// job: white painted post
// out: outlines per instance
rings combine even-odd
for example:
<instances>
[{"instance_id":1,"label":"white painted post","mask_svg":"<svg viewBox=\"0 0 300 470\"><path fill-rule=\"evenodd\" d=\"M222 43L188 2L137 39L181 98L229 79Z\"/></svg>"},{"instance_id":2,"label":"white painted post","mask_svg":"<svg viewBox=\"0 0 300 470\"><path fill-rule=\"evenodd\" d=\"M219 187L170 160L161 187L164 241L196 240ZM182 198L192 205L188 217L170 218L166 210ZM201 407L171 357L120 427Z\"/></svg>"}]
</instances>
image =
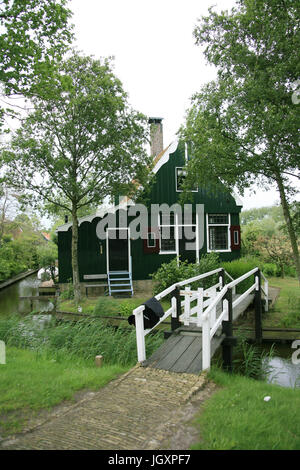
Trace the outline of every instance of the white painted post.
<instances>
[{"instance_id":1,"label":"white painted post","mask_svg":"<svg viewBox=\"0 0 300 470\"><path fill-rule=\"evenodd\" d=\"M190 321L190 297L188 293L185 295L184 302L184 325L187 326L189 325ZM191 286L186 286L185 289L186 292L191 290L190 287Z\"/></svg>"},{"instance_id":2,"label":"white painted post","mask_svg":"<svg viewBox=\"0 0 300 470\"><path fill-rule=\"evenodd\" d=\"M227 311L226 312L226 314L224 316L224 321L228 321L229 319L229 304L227 299L224 299L223 302L223 310Z\"/></svg>"},{"instance_id":3,"label":"white painted post","mask_svg":"<svg viewBox=\"0 0 300 470\"><path fill-rule=\"evenodd\" d=\"M210 314L210 327L213 327L215 323L216 319L216 305L212 310ZM211 290L212 294L210 297L212 301L214 300L217 295L217 290L216 288L212 288Z\"/></svg>"},{"instance_id":4,"label":"white painted post","mask_svg":"<svg viewBox=\"0 0 300 470\"><path fill-rule=\"evenodd\" d=\"M175 296L174 295L171 299L171 304L172 310L171 317L176 318L177 314L177 300Z\"/></svg>"},{"instance_id":5,"label":"white painted post","mask_svg":"<svg viewBox=\"0 0 300 470\"><path fill-rule=\"evenodd\" d=\"M203 321L202 328L202 369L205 370L209 370L210 368L211 345L210 336L210 318L208 318Z\"/></svg>"},{"instance_id":6,"label":"white painted post","mask_svg":"<svg viewBox=\"0 0 300 470\"><path fill-rule=\"evenodd\" d=\"M136 335L137 347L138 362L142 362L146 360L145 338L144 331L144 325L143 312L145 308L145 306L141 306L136 309L132 312L135 316Z\"/></svg>"},{"instance_id":7,"label":"white painted post","mask_svg":"<svg viewBox=\"0 0 300 470\"><path fill-rule=\"evenodd\" d=\"M265 279L264 287L265 293L265 312L268 312L268 307L269 303L268 302L269 298L269 294L268 281L269 280Z\"/></svg>"},{"instance_id":8,"label":"white painted post","mask_svg":"<svg viewBox=\"0 0 300 470\"><path fill-rule=\"evenodd\" d=\"M197 303L197 326L200 327L202 323L203 305L203 295L204 289L202 288L198 288Z\"/></svg>"}]
</instances>

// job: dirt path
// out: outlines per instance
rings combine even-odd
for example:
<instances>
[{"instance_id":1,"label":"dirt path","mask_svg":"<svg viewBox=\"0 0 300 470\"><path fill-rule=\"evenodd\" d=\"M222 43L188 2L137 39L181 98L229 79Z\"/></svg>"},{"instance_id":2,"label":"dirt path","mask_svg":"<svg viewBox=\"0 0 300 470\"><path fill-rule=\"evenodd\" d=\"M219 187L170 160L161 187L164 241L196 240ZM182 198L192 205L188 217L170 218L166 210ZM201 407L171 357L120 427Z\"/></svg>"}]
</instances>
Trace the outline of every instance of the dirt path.
<instances>
[{"instance_id":1,"label":"dirt path","mask_svg":"<svg viewBox=\"0 0 300 470\"><path fill-rule=\"evenodd\" d=\"M141 450L170 449L175 450L188 449L193 442L199 439L198 432L189 422L199 410L200 404L214 392L216 386L207 381L205 374L198 375L188 374L180 374L154 369L136 366L127 373L123 375L98 391L85 394L76 404L58 407L46 416L41 414L40 422L36 422L35 427L0 443L0 449L70 450Z\"/></svg>"}]
</instances>

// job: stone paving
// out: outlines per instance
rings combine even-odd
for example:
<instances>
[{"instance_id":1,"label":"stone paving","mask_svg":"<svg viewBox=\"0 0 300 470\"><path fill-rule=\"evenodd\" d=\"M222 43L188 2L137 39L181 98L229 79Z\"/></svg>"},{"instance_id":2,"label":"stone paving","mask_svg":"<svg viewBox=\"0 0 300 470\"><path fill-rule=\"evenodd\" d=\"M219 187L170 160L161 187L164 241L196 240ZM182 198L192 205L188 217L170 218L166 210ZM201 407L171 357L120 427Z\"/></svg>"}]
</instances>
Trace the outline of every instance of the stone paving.
<instances>
[{"instance_id":1,"label":"stone paving","mask_svg":"<svg viewBox=\"0 0 300 470\"><path fill-rule=\"evenodd\" d=\"M205 374L198 375L182 373L176 373L144 367L137 366L94 393L90 393L82 400L57 414L53 414L44 422L39 424L33 429L3 441L0 445L0 449L64 450L149 450L169 448L174 447L167 447L185 419L192 416L196 410L191 410L191 402L195 394L204 393L207 383ZM174 444L184 449L189 443L188 439L180 443Z\"/></svg>"}]
</instances>

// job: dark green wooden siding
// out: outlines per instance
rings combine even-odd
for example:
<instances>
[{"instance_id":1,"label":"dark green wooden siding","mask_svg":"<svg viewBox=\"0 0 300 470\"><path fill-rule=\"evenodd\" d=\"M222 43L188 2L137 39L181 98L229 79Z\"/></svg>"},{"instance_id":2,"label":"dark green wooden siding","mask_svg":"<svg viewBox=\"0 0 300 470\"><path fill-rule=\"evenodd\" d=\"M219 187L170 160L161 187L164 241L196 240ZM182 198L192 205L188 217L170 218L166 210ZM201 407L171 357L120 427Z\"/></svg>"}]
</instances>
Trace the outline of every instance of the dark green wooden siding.
<instances>
[{"instance_id":1,"label":"dark green wooden siding","mask_svg":"<svg viewBox=\"0 0 300 470\"><path fill-rule=\"evenodd\" d=\"M79 254L80 280L83 281L84 274L106 274L106 241L97 239L96 228L100 218L96 217L92 222L83 222L79 228L79 244L78 248ZM185 146L180 142L176 151L170 155L169 161L159 169L149 195L147 199L150 201L148 209L150 209L150 204L161 204L165 203L170 206L179 201L180 192L176 192L176 184L175 171L176 167L183 167L185 163ZM231 225L239 225L239 214L241 207L237 206L233 197L224 190L214 194L210 191L202 188L197 192L193 192L191 204L204 204L205 215L209 213L231 213ZM142 239L131 240L131 245L133 280L149 279L149 275L157 270L162 264L170 261L177 255L171 254L144 253ZM67 232L58 232L59 254L59 282L67 282L72 277L71 262L71 229ZM231 252L223 252L219 253L221 259L227 262L240 257L240 250L235 250ZM204 245L200 252L200 256L207 252L206 216L205 218L204 237ZM182 253L182 259L187 257L192 261L193 256L190 252Z\"/></svg>"}]
</instances>

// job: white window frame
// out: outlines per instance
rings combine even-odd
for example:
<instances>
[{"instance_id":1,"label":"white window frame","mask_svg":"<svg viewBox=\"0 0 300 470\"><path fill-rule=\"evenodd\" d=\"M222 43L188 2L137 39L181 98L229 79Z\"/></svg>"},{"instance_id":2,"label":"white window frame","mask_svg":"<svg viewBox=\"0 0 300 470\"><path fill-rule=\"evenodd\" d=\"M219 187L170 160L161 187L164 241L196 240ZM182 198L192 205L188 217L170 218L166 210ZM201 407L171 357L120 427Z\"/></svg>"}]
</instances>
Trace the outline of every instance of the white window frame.
<instances>
[{"instance_id":1,"label":"white window frame","mask_svg":"<svg viewBox=\"0 0 300 470\"><path fill-rule=\"evenodd\" d=\"M240 239L239 232L238 230L234 230L233 233L233 241L235 246L239 245L240 243Z\"/></svg>"},{"instance_id":2,"label":"white window frame","mask_svg":"<svg viewBox=\"0 0 300 470\"><path fill-rule=\"evenodd\" d=\"M161 224L160 217L160 213L158 216L159 238L159 255L170 255L175 254L177 257L178 263L179 261L179 227L195 227L196 247L196 262L199 263L200 256L199 253L199 229L198 231L199 219L198 214L196 214L196 224L178 224L178 214L175 213L175 221L174 225L166 224ZM175 232L175 251L162 251L161 246L161 227L173 227Z\"/></svg>"},{"instance_id":3,"label":"white window frame","mask_svg":"<svg viewBox=\"0 0 300 470\"><path fill-rule=\"evenodd\" d=\"M211 213L207 213L206 216L206 221L207 241L207 252L231 252L231 236L230 231L231 221L231 217L230 213L224 214ZM227 237L228 243L228 247L227 249L215 250L210 249L210 245L209 230L210 227L220 227L218 226L228 227L228 233ZM228 223L226 224L217 223L219 224L213 224L209 223L209 216L218 216L221 215L228 215Z\"/></svg>"},{"instance_id":4,"label":"white window frame","mask_svg":"<svg viewBox=\"0 0 300 470\"><path fill-rule=\"evenodd\" d=\"M175 186L176 192L183 192L182 190L178 189L177 178L177 170L179 169L184 170L185 167L175 167ZM189 192L198 192L198 188L199 190L198 186L197 189L189 190Z\"/></svg>"},{"instance_id":5,"label":"white window frame","mask_svg":"<svg viewBox=\"0 0 300 470\"><path fill-rule=\"evenodd\" d=\"M154 231L150 231L149 233L148 231L147 242L147 248L155 248L156 246L156 235ZM151 240L153 240L154 244L155 245L149 245L149 235L152 235Z\"/></svg>"}]
</instances>

